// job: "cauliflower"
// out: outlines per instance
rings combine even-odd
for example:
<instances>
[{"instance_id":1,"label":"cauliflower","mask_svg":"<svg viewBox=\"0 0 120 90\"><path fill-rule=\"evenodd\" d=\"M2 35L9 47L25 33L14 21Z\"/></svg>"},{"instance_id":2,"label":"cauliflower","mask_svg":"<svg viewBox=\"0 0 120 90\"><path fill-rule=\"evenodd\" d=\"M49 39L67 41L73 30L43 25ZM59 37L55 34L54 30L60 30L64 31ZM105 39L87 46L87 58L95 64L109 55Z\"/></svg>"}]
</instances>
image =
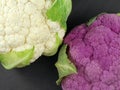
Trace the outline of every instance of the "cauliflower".
<instances>
[{"instance_id":1,"label":"cauliflower","mask_svg":"<svg viewBox=\"0 0 120 90\"><path fill-rule=\"evenodd\" d=\"M42 55L49 56L54 55L57 51L57 50L63 39L64 35L66 31L66 24L67 18L70 13L71 9L71 0L0 0L0 61L3 66L7 69L11 69L17 67L23 67L33 62Z\"/></svg>"},{"instance_id":2,"label":"cauliflower","mask_svg":"<svg viewBox=\"0 0 120 90\"><path fill-rule=\"evenodd\" d=\"M59 72L59 79L56 84L60 84L61 81L62 90L120 90L120 16L116 14L109 14L105 13L99 15L93 19L91 19L89 23L80 25L73 29L66 37L64 41L64 44L60 51L58 59L58 61L56 64L56 66Z\"/></svg>"}]
</instances>

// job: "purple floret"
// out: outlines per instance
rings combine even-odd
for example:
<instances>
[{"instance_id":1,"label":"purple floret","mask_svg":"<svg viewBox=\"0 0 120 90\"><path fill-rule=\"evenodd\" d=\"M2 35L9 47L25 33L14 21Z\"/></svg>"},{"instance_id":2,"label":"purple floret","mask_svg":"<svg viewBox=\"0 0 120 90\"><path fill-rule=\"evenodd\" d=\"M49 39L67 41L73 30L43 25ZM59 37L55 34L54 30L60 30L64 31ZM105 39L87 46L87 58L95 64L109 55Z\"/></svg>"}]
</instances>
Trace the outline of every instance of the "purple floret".
<instances>
[{"instance_id":1,"label":"purple floret","mask_svg":"<svg viewBox=\"0 0 120 90\"><path fill-rule=\"evenodd\" d=\"M68 54L71 61L73 62L77 69L78 73L76 74L70 75L66 77L62 80L62 86L63 90L120 90L120 16L119 16L115 14L102 14L97 17L97 19L89 26L88 26L85 24L78 26L71 31L66 37L64 41L64 43L68 45L69 51L68 49Z\"/></svg>"}]
</instances>

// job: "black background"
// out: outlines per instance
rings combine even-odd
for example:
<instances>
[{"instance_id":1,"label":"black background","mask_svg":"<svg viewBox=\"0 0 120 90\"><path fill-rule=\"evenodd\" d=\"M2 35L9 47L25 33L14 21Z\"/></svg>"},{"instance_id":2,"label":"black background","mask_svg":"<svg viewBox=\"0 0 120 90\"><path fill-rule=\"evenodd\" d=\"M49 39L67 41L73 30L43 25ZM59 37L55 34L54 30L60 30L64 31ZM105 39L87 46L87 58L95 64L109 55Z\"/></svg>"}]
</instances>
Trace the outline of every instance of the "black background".
<instances>
[{"instance_id":1,"label":"black background","mask_svg":"<svg viewBox=\"0 0 120 90\"><path fill-rule=\"evenodd\" d=\"M0 68L0 90L61 90L61 88L60 87L56 85L55 81L56 81L58 77L57 76L57 71L54 65L57 59L57 53L55 56L51 57L42 57L34 63L27 67L20 69L15 69L8 71L6 71L1 65ZM68 32L74 27L77 25L82 24L80 23L86 22L92 17L97 15L98 14L103 12L116 13L120 12L120 0L73 0L73 9L71 14L68 20Z\"/></svg>"}]
</instances>

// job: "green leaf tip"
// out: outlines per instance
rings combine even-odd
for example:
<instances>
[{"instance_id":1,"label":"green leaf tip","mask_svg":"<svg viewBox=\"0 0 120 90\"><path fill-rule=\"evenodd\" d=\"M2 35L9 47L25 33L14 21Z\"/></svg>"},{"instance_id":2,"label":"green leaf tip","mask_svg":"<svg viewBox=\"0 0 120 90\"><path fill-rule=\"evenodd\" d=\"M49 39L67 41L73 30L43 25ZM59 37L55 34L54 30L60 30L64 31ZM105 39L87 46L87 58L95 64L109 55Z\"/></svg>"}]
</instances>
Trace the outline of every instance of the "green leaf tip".
<instances>
[{"instance_id":1,"label":"green leaf tip","mask_svg":"<svg viewBox=\"0 0 120 90\"><path fill-rule=\"evenodd\" d=\"M58 22L61 26L62 28L66 29L66 22L69 15L71 11L72 7L72 1L70 0L54 0L52 5L50 9L47 10L46 14L48 19L52 20L53 21Z\"/></svg>"},{"instance_id":2,"label":"green leaf tip","mask_svg":"<svg viewBox=\"0 0 120 90\"><path fill-rule=\"evenodd\" d=\"M98 16L93 17L87 22L87 26L90 26L97 18L98 17L104 14L108 14L105 12L102 13L97 15Z\"/></svg>"},{"instance_id":3,"label":"green leaf tip","mask_svg":"<svg viewBox=\"0 0 120 90\"><path fill-rule=\"evenodd\" d=\"M56 81L57 85L61 85L60 84L63 78L67 76L72 74L77 73L77 70L75 66L68 58L67 53L66 55L67 45L63 45L59 53L58 60L55 65L57 68L59 75L59 79Z\"/></svg>"},{"instance_id":4,"label":"green leaf tip","mask_svg":"<svg viewBox=\"0 0 120 90\"><path fill-rule=\"evenodd\" d=\"M34 54L34 46L32 49L28 49L23 51L15 52L17 51L12 51L4 54L0 54L0 61L4 68L8 70L16 67L23 67L30 64L30 60L31 60Z\"/></svg>"},{"instance_id":5,"label":"green leaf tip","mask_svg":"<svg viewBox=\"0 0 120 90\"><path fill-rule=\"evenodd\" d=\"M87 23L88 27L89 26L95 21L97 17L94 17L90 19Z\"/></svg>"},{"instance_id":6,"label":"green leaf tip","mask_svg":"<svg viewBox=\"0 0 120 90\"><path fill-rule=\"evenodd\" d=\"M120 13L117 13L118 16L120 16Z\"/></svg>"}]
</instances>

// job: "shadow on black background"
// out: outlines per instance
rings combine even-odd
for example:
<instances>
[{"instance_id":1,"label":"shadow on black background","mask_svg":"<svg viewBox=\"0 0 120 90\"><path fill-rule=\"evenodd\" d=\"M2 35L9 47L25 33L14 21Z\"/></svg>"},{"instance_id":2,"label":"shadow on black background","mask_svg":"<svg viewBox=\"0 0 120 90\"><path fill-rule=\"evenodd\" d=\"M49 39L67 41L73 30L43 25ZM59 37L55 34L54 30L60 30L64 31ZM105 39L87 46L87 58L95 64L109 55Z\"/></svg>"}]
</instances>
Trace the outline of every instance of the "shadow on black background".
<instances>
[{"instance_id":1,"label":"shadow on black background","mask_svg":"<svg viewBox=\"0 0 120 90\"><path fill-rule=\"evenodd\" d=\"M58 77L57 76L57 71L54 65L57 59L57 54L53 57L42 57L34 63L27 67L20 69L15 69L8 71L7 71L1 67L0 68L0 90L61 90L61 88L56 85L55 81L56 81ZM73 9L71 14L68 20L68 31L67 33L75 26L88 21L91 17L95 16L100 13L105 12L117 13L120 12L120 0L73 0Z\"/></svg>"},{"instance_id":2,"label":"shadow on black background","mask_svg":"<svg viewBox=\"0 0 120 90\"><path fill-rule=\"evenodd\" d=\"M21 77L25 79L23 80L27 80L25 81L29 83L28 87L29 86L32 86L28 89L26 90L34 90L34 89L39 90L51 90L51 85L52 87L53 85L52 90L60 90L58 86L56 84L56 80L58 79L57 75L57 71L54 64L55 64L57 55L53 57L44 57L38 58L40 59L35 62L35 63L28 67L21 69L16 69L17 72L21 75L23 76ZM31 89L32 87L33 89Z\"/></svg>"},{"instance_id":3,"label":"shadow on black background","mask_svg":"<svg viewBox=\"0 0 120 90\"><path fill-rule=\"evenodd\" d=\"M1 71L0 78L0 88L3 88L1 89L0 90L52 90L50 89L55 90L61 90L59 86L56 85L56 80L58 79L57 75L57 71L54 65L55 64L57 55L53 56L55 57L42 57L34 63L29 66L28 66L24 68L19 69L15 69L8 71L7 71L3 68L1 66L0 71Z\"/></svg>"}]
</instances>

